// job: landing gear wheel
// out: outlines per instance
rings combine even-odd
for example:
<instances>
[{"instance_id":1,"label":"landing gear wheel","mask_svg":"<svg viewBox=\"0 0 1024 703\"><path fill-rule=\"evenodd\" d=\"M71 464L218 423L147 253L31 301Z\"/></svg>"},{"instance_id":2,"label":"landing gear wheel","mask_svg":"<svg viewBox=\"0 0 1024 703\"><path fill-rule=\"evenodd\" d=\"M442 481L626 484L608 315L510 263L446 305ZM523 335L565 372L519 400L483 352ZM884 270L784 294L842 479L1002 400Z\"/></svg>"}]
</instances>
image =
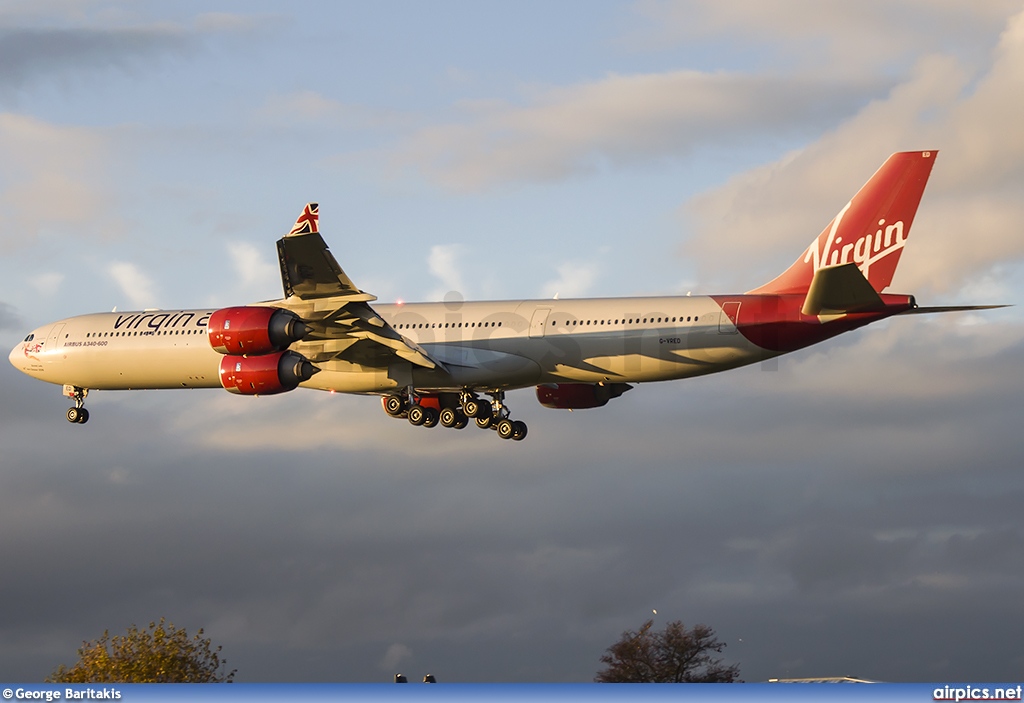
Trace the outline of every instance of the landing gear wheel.
<instances>
[{"instance_id":1,"label":"landing gear wheel","mask_svg":"<svg viewBox=\"0 0 1024 703\"><path fill-rule=\"evenodd\" d=\"M430 428L435 427L439 421L439 413L435 408L424 408L425 412L425 417L422 426Z\"/></svg>"},{"instance_id":2,"label":"landing gear wheel","mask_svg":"<svg viewBox=\"0 0 1024 703\"><path fill-rule=\"evenodd\" d=\"M452 427L456 429L463 429L468 426L469 418L463 413L459 412L457 415L457 419L455 423Z\"/></svg>"},{"instance_id":3,"label":"landing gear wheel","mask_svg":"<svg viewBox=\"0 0 1024 703\"><path fill-rule=\"evenodd\" d=\"M446 407L440 410L439 419L441 425L449 428L454 427L458 419L459 413L453 408Z\"/></svg>"},{"instance_id":4,"label":"landing gear wheel","mask_svg":"<svg viewBox=\"0 0 1024 703\"><path fill-rule=\"evenodd\" d=\"M471 417L474 418L479 416L481 405L480 401L474 398L467 398L462 406L463 411L467 417Z\"/></svg>"},{"instance_id":5,"label":"landing gear wheel","mask_svg":"<svg viewBox=\"0 0 1024 703\"><path fill-rule=\"evenodd\" d=\"M494 423L494 419L492 415L487 415L480 417L478 417L474 420L477 426L482 429L487 429L491 427Z\"/></svg>"},{"instance_id":6,"label":"landing gear wheel","mask_svg":"<svg viewBox=\"0 0 1024 703\"><path fill-rule=\"evenodd\" d=\"M479 418L485 416L494 416L493 407L490 401L484 400L478 401L479 408L477 413L475 417Z\"/></svg>"},{"instance_id":7,"label":"landing gear wheel","mask_svg":"<svg viewBox=\"0 0 1024 703\"><path fill-rule=\"evenodd\" d=\"M88 392L87 388L80 387L69 385L64 385L64 395L74 400L75 406L69 409L66 414L68 421L75 424L83 424L87 422L89 418L89 412L84 406L84 402Z\"/></svg>"},{"instance_id":8,"label":"landing gear wheel","mask_svg":"<svg viewBox=\"0 0 1024 703\"><path fill-rule=\"evenodd\" d=\"M420 426L424 424L426 419L426 409L418 404L413 404L408 409L407 418L410 423L415 426Z\"/></svg>"},{"instance_id":9,"label":"landing gear wheel","mask_svg":"<svg viewBox=\"0 0 1024 703\"><path fill-rule=\"evenodd\" d=\"M399 417L405 410L405 399L398 395L389 395L386 399L384 405L385 412L392 417Z\"/></svg>"},{"instance_id":10,"label":"landing gear wheel","mask_svg":"<svg viewBox=\"0 0 1024 703\"><path fill-rule=\"evenodd\" d=\"M513 423L513 430L512 439L516 441L521 441L527 436L527 425L522 421L516 419Z\"/></svg>"},{"instance_id":11,"label":"landing gear wheel","mask_svg":"<svg viewBox=\"0 0 1024 703\"><path fill-rule=\"evenodd\" d=\"M499 420L496 427L499 437L503 439L511 439L515 432L514 422L506 418Z\"/></svg>"}]
</instances>

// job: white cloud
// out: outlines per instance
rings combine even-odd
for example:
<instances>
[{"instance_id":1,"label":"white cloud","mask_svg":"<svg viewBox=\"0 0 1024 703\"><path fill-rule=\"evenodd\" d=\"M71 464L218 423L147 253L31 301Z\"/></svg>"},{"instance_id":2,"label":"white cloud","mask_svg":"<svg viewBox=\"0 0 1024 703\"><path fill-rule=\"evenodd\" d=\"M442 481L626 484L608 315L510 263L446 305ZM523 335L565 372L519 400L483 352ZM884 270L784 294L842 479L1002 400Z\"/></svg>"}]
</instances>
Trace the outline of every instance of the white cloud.
<instances>
[{"instance_id":1,"label":"white cloud","mask_svg":"<svg viewBox=\"0 0 1024 703\"><path fill-rule=\"evenodd\" d=\"M606 162L619 165L686 154L695 147L716 143L756 142L760 135L781 131L792 132L832 122L837 116L849 114L865 92L874 93L876 84L813 80L765 75L683 70L657 74L611 75L602 80L571 86L531 90L527 105L519 106L503 101L464 101L458 105L462 118L458 121L426 127L415 133L389 157L393 167L417 170L432 181L456 190L477 190L508 181L552 180L601 169Z\"/></svg>"},{"instance_id":2,"label":"white cloud","mask_svg":"<svg viewBox=\"0 0 1024 703\"><path fill-rule=\"evenodd\" d=\"M84 128L53 125L24 115L0 112L0 163L4 164L0 180L0 246L10 248L26 244L42 232L70 230L94 235L120 229L120 223L109 214L111 200L104 187L105 175L106 141L95 131Z\"/></svg>"},{"instance_id":3,"label":"white cloud","mask_svg":"<svg viewBox=\"0 0 1024 703\"><path fill-rule=\"evenodd\" d=\"M458 245L433 245L428 256L428 267L431 273L441 282L443 290L435 290L431 295L431 299L443 299L450 293L459 293L464 300L466 296L465 288L459 261L461 249Z\"/></svg>"},{"instance_id":4,"label":"white cloud","mask_svg":"<svg viewBox=\"0 0 1024 703\"><path fill-rule=\"evenodd\" d=\"M53 295L58 291L65 278L64 274L60 272L46 272L35 275L32 279L32 285L37 292L43 295Z\"/></svg>"},{"instance_id":5,"label":"white cloud","mask_svg":"<svg viewBox=\"0 0 1024 703\"><path fill-rule=\"evenodd\" d=\"M728 260L736 281L749 288L768 280L792 261L893 150L937 149L941 152L917 217L907 250L892 289L945 292L999 264L1024 255L1024 240L1018 233L1024 217L1024 204L1018 196L1024 189L1024 133L1018 127L1024 104L1024 13L1010 19L986 69L976 78L952 57L930 56L919 61L911 75L884 98L871 103L817 141L779 161L735 177L721 187L697 197L686 206L697 234L683 249L706 267Z\"/></svg>"},{"instance_id":6,"label":"white cloud","mask_svg":"<svg viewBox=\"0 0 1024 703\"><path fill-rule=\"evenodd\" d=\"M262 290L265 294L269 291L273 291L275 286L280 279L280 273L275 263L266 260L262 251L248 242L230 242L226 246L233 267L243 287Z\"/></svg>"},{"instance_id":7,"label":"white cloud","mask_svg":"<svg viewBox=\"0 0 1024 703\"><path fill-rule=\"evenodd\" d=\"M986 45L999 30L1006 17L1020 6L1013 0L990 0L980 3L964 3L957 0L904 0L897 4L884 0L864 0L856 3L813 0L788 0L766 3L755 0L740 0L724 3L713 0L642 0L633 6L651 24L625 38L624 43L636 49L649 49L704 41L733 42L742 45L748 53L753 47L784 64L796 58L801 64L842 74L865 70L883 70L895 61L939 50L971 53L975 47Z\"/></svg>"},{"instance_id":8,"label":"white cloud","mask_svg":"<svg viewBox=\"0 0 1024 703\"><path fill-rule=\"evenodd\" d=\"M157 296L153 281L142 272L134 263L116 261L108 264L107 271L130 301L132 305L138 308L154 307Z\"/></svg>"},{"instance_id":9,"label":"white cloud","mask_svg":"<svg viewBox=\"0 0 1024 703\"><path fill-rule=\"evenodd\" d=\"M544 284L541 297L550 298L556 295L561 298L581 297L589 292L601 269L600 265L594 262L582 262L570 261L557 266L558 277Z\"/></svg>"},{"instance_id":10,"label":"white cloud","mask_svg":"<svg viewBox=\"0 0 1024 703\"><path fill-rule=\"evenodd\" d=\"M343 102L329 97L319 92L311 90L299 90L290 93L270 95L256 113L257 117L269 123L292 125L299 123L323 125L327 124L350 129L377 129L401 126L408 123L408 118L394 111Z\"/></svg>"}]
</instances>

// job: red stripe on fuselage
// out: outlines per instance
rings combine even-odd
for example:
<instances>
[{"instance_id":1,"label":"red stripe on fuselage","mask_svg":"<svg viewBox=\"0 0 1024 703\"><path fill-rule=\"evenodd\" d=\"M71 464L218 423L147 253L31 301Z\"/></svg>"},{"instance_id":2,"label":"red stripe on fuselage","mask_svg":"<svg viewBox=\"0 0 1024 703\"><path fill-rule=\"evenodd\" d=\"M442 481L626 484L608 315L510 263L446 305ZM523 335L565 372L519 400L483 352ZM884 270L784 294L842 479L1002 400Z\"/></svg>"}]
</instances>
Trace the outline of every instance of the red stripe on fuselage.
<instances>
[{"instance_id":1,"label":"red stripe on fuselage","mask_svg":"<svg viewBox=\"0 0 1024 703\"><path fill-rule=\"evenodd\" d=\"M823 322L816 316L803 315L802 311L805 295L760 295L710 296L722 309L743 336L752 343L764 349L779 352L789 352L803 348L912 308L915 304L912 296L903 295L881 294L885 308L866 312L849 313L840 318Z\"/></svg>"}]
</instances>

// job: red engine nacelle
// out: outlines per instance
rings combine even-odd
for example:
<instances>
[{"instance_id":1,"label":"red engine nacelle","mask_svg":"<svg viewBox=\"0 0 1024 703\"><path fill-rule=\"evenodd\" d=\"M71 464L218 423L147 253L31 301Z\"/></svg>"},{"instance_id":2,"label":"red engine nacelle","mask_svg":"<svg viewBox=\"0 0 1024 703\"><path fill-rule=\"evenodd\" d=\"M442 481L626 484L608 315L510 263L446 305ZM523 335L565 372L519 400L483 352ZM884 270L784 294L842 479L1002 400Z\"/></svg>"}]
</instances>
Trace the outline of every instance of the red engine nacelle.
<instances>
[{"instance_id":1,"label":"red engine nacelle","mask_svg":"<svg viewBox=\"0 0 1024 703\"><path fill-rule=\"evenodd\" d=\"M211 315L208 325L209 341L214 350L223 354L242 354L251 355L266 354L286 349L291 343L304 337L311 329L296 315L289 311L273 307L248 306L221 309Z\"/></svg>"},{"instance_id":2,"label":"red engine nacelle","mask_svg":"<svg viewBox=\"0 0 1024 703\"><path fill-rule=\"evenodd\" d=\"M600 407L606 405L609 400L620 396L633 387L624 383L598 384L573 383L536 386L537 399L544 407L559 409L583 409Z\"/></svg>"},{"instance_id":3,"label":"red engine nacelle","mask_svg":"<svg viewBox=\"0 0 1024 703\"><path fill-rule=\"evenodd\" d=\"M304 356L292 351L284 351L279 353L251 356L226 355L222 360L220 366L220 380L223 387L230 392L245 395L269 395L293 390L302 382L312 377L318 370Z\"/></svg>"}]
</instances>

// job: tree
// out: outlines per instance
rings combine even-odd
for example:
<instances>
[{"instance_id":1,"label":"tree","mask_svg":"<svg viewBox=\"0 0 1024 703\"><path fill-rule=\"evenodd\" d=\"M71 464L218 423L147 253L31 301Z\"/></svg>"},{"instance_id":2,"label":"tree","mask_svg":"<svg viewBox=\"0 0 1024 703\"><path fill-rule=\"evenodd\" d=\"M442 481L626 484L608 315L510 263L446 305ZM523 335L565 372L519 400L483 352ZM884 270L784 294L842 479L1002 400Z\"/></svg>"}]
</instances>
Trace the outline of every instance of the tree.
<instances>
[{"instance_id":1,"label":"tree","mask_svg":"<svg viewBox=\"0 0 1024 703\"><path fill-rule=\"evenodd\" d=\"M151 622L147 630L139 630L134 624L129 627L126 634L111 637L107 630L97 641L84 643L78 651L79 661L70 668L62 664L45 680L49 683L211 683L232 682L236 670L225 673L226 661L220 657L221 646L211 649L211 639L202 639L203 629L190 639L185 629L178 629L162 617L158 623Z\"/></svg>"},{"instance_id":2,"label":"tree","mask_svg":"<svg viewBox=\"0 0 1024 703\"><path fill-rule=\"evenodd\" d=\"M718 640L713 630L705 625L696 625L688 631L681 621L670 621L662 632L652 631L653 621L648 619L638 631L625 631L617 643L609 647L600 660L607 666L596 675L595 681L601 683L732 683L740 673L738 665L726 666L711 653L720 653L726 644Z\"/></svg>"}]
</instances>

